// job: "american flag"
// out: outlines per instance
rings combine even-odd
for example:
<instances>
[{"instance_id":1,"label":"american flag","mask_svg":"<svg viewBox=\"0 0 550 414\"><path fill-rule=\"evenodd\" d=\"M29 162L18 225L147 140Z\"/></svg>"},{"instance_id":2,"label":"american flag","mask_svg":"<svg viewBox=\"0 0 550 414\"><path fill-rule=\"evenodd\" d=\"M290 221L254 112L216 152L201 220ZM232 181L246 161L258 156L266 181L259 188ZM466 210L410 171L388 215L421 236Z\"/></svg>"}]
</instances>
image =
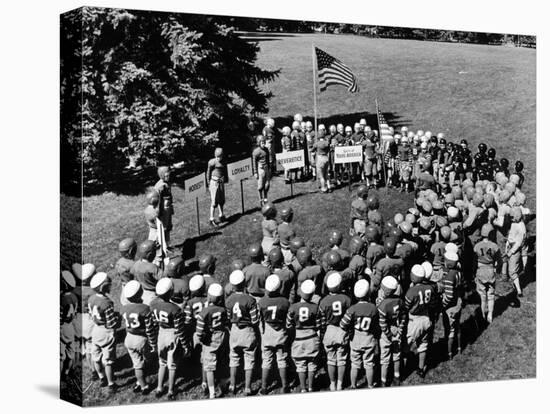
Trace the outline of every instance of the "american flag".
<instances>
[{"instance_id":1,"label":"american flag","mask_svg":"<svg viewBox=\"0 0 550 414\"><path fill-rule=\"evenodd\" d=\"M318 48L315 46L315 52L317 57L318 75L321 93L330 85L339 84L347 87L349 91L353 93L359 91L356 78L349 68L339 60Z\"/></svg>"}]
</instances>

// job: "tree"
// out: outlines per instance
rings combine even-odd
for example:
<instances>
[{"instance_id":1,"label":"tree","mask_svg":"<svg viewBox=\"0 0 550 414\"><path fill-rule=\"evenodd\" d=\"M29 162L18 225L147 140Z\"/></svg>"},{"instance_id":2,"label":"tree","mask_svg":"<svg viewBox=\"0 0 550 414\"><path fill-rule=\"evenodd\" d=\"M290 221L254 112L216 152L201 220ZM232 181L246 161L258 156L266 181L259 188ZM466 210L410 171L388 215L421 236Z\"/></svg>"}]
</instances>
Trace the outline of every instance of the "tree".
<instances>
[{"instance_id":1,"label":"tree","mask_svg":"<svg viewBox=\"0 0 550 414\"><path fill-rule=\"evenodd\" d=\"M251 114L266 112L270 93L261 90L261 85L274 79L279 71L266 71L255 66L258 46L240 39L221 17L198 15L85 7L67 15L62 21L62 101L62 132L62 151L69 153L79 152L75 146L82 144L83 179L105 181L116 175L126 166L152 165L177 161L198 162L213 145L229 146L233 149L246 144L242 133ZM75 73L64 73L63 68L81 59L82 67ZM65 102L80 103L82 107L76 109L68 108ZM81 44L74 34L81 30Z\"/></svg>"}]
</instances>

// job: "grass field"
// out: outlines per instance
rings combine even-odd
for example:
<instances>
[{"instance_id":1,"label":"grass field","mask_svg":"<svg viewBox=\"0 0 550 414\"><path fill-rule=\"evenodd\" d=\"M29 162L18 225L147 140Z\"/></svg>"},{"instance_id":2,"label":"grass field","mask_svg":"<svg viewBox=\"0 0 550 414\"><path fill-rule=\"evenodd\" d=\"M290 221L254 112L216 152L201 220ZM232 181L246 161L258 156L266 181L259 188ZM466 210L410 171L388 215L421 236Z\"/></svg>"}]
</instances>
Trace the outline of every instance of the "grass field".
<instances>
[{"instance_id":1,"label":"grass field","mask_svg":"<svg viewBox=\"0 0 550 414\"><path fill-rule=\"evenodd\" d=\"M375 39L343 35L289 35L260 40L259 66L271 69L282 68L281 77L268 86L274 94L269 115L280 121L298 112L310 117L313 113L312 66L312 43L339 58L358 76L361 92L352 96L342 87L319 95L319 116L330 122L340 119L356 123L360 114L375 112L374 100L376 96L391 125L443 132L452 140L468 139L472 148L483 140L512 161L522 159L526 166L526 183L524 187L530 208L536 209L535 89L535 51L517 48ZM404 385L534 377L536 375L535 340L535 319L536 286L532 282L526 287L524 299L520 308L508 308L510 286L508 282L499 280L496 320L488 329L475 324L473 316L477 304L468 304L463 315L463 326L466 345L464 353L450 362L432 360L430 370L423 381L413 374L405 379ZM208 199L206 195L199 200L202 235L197 235L194 200L184 200L182 188L173 188L176 212L174 219L173 243L184 247L190 258L209 251L218 257L218 277L225 282L229 264L233 258L245 258L246 246L261 239L261 216L257 208L255 182L244 181L246 212L241 216L238 185L230 184L227 188L228 197L226 209L230 224L220 229L208 229ZM147 229L143 215L146 197L142 194L134 196L107 193L83 199L83 261L95 263L99 270L111 271L117 258L116 247L121 238L130 236L138 240L146 239ZM294 187L294 197L290 197L290 189L277 177L270 195L278 206L291 205L295 211L295 225L299 234L304 236L316 255L324 248L329 228L347 230L350 198L349 189L343 188L327 195L318 193L314 183L297 183ZM85 405L135 403L155 401L154 396L136 396L130 391L134 381L129 359L123 347L118 345L117 380L123 387L114 398L93 384L86 390ZM412 204L412 196L381 189L382 210L386 218ZM202 398L197 382L185 371L178 383L178 399ZM69 206L78 204L77 200L62 195L62 202ZM77 258L62 254L62 265L67 266ZM84 390L89 386L90 371L84 370ZM118 281L114 284L113 299L118 303L119 289ZM64 223L68 235L72 223ZM154 368L148 380L155 381ZM529 281L535 280L533 267ZM73 245L80 236L71 238Z\"/></svg>"}]
</instances>

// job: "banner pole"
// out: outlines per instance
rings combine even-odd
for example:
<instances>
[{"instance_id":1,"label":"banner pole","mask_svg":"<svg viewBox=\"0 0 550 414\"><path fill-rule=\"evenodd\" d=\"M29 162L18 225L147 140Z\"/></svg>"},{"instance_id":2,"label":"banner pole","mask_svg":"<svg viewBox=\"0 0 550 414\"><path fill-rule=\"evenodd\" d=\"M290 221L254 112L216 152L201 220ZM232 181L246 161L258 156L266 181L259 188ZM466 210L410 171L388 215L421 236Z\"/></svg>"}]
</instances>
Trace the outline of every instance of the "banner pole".
<instances>
[{"instance_id":1,"label":"banner pole","mask_svg":"<svg viewBox=\"0 0 550 414\"><path fill-rule=\"evenodd\" d=\"M314 131L316 135L317 133L317 83L316 62L315 48L312 42L312 55L313 77L313 85L314 107L314 126L315 130Z\"/></svg>"},{"instance_id":2,"label":"banner pole","mask_svg":"<svg viewBox=\"0 0 550 414\"><path fill-rule=\"evenodd\" d=\"M196 216L197 222L198 234L200 237L200 225L199 210L199 206L198 197L196 197Z\"/></svg>"},{"instance_id":3,"label":"banner pole","mask_svg":"<svg viewBox=\"0 0 550 414\"><path fill-rule=\"evenodd\" d=\"M351 179L352 173L352 163L348 163L348 177L349 191L351 191L352 187L352 177Z\"/></svg>"},{"instance_id":4,"label":"banner pole","mask_svg":"<svg viewBox=\"0 0 550 414\"><path fill-rule=\"evenodd\" d=\"M244 215L245 210L244 209L244 202L243 185L243 181L241 178L240 182L241 200L242 214Z\"/></svg>"}]
</instances>

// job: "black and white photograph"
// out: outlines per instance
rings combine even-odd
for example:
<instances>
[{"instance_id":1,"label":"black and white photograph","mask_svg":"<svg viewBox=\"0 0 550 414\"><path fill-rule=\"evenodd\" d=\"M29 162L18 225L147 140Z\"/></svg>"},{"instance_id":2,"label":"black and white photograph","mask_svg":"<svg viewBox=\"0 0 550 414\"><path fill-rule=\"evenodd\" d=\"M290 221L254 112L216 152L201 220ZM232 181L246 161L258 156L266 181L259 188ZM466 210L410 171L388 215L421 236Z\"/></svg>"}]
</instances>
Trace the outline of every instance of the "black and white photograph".
<instances>
[{"instance_id":1,"label":"black and white photograph","mask_svg":"<svg viewBox=\"0 0 550 414\"><path fill-rule=\"evenodd\" d=\"M429 399L426 385L532 379L537 377L537 70L537 34L439 29L436 20L431 27L376 25L376 19L364 18L365 24L310 20L304 14L292 19L211 14L91 7L66 11L59 17L60 283L60 395L63 400L86 407L210 399L257 398L286 394L359 393L366 398L397 398L376 389L415 387Z\"/></svg>"}]
</instances>

